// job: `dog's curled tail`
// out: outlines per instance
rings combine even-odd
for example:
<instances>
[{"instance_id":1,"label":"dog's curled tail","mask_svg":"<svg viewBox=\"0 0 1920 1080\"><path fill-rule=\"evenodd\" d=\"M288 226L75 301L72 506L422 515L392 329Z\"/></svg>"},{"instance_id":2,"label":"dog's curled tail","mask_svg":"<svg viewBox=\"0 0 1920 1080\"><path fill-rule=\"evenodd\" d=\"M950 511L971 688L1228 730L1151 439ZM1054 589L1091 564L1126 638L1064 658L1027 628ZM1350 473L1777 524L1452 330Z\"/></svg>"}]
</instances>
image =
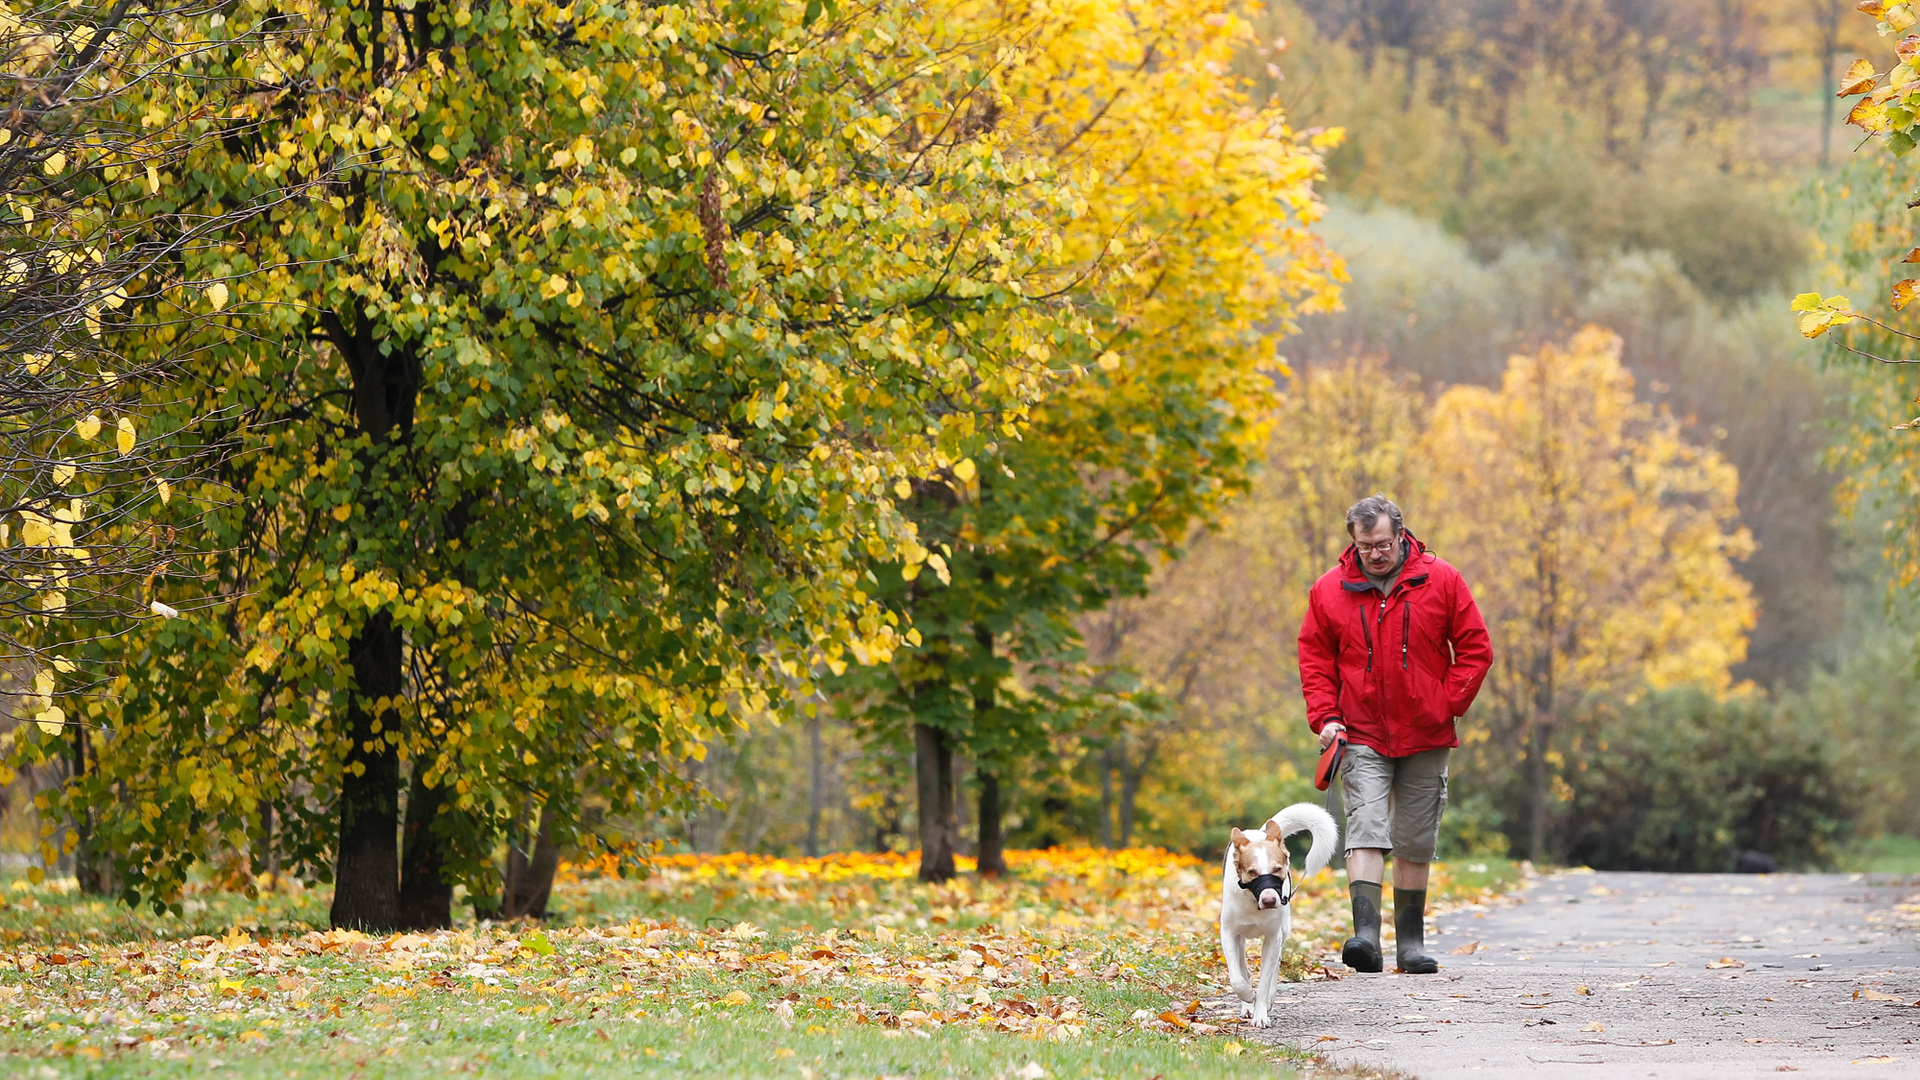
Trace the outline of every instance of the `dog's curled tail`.
<instances>
[{"instance_id":1,"label":"dog's curled tail","mask_svg":"<svg viewBox=\"0 0 1920 1080\"><path fill-rule=\"evenodd\" d=\"M1318 805L1304 802L1290 805L1275 814L1271 820L1279 826L1284 837L1304 830L1312 833L1312 845L1302 868L1305 876L1315 875L1329 863L1338 841L1338 830L1333 818Z\"/></svg>"}]
</instances>

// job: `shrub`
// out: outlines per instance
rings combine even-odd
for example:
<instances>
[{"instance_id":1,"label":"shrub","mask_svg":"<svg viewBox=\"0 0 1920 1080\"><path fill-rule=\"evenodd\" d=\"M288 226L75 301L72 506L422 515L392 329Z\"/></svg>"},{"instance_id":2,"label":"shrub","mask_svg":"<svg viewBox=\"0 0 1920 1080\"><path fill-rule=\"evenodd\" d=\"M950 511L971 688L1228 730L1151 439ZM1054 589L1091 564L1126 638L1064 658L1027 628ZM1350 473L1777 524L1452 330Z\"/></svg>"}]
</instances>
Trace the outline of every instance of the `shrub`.
<instances>
[{"instance_id":1,"label":"shrub","mask_svg":"<svg viewBox=\"0 0 1920 1080\"><path fill-rule=\"evenodd\" d=\"M1849 832L1856 812L1819 725L1797 723L1792 714L1758 697L1717 700L1699 690L1655 693L1611 712L1601 723L1592 751L1566 776L1571 792L1556 830L1568 861L1605 869L1712 872L1732 870L1738 852L1753 849L1774 856L1784 868L1828 865Z\"/></svg>"}]
</instances>

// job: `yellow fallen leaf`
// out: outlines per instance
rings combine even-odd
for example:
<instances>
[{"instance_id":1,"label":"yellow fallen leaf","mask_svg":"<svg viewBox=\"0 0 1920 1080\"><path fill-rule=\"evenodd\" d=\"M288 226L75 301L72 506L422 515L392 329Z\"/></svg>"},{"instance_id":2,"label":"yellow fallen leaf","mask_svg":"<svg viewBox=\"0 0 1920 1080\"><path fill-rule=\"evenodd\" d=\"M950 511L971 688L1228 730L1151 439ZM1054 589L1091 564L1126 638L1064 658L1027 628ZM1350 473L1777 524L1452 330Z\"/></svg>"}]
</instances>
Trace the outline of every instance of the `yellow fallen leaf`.
<instances>
[{"instance_id":1,"label":"yellow fallen leaf","mask_svg":"<svg viewBox=\"0 0 1920 1080\"><path fill-rule=\"evenodd\" d=\"M1895 1057L1887 1055L1852 1060L1849 1064L1860 1065L1876 1065L1896 1063L1899 1059Z\"/></svg>"},{"instance_id":2,"label":"yellow fallen leaf","mask_svg":"<svg viewBox=\"0 0 1920 1080\"><path fill-rule=\"evenodd\" d=\"M1606 1029L1602 1022L1594 1021L1583 1026L1582 1030L1588 1032L1604 1032Z\"/></svg>"},{"instance_id":3,"label":"yellow fallen leaf","mask_svg":"<svg viewBox=\"0 0 1920 1080\"><path fill-rule=\"evenodd\" d=\"M1484 948L1479 941L1475 941L1451 950L1454 955L1471 955Z\"/></svg>"},{"instance_id":4,"label":"yellow fallen leaf","mask_svg":"<svg viewBox=\"0 0 1920 1080\"><path fill-rule=\"evenodd\" d=\"M744 991L735 990L722 997L720 1003L731 1006L743 1006L751 1003L751 999Z\"/></svg>"},{"instance_id":5,"label":"yellow fallen leaf","mask_svg":"<svg viewBox=\"0 0 1920 1080\"><path fill-rule=\"evenodd\" d=\"M1578 984L1575 988L1576 995L1592 995L1592 990L1588 984Z\"/></svg>"},{"instance_id":6,"label":"yellow fallen leaf","mask_svg":"<svg viewBox=\"0 0 1920 1080\"><path fill-rule=\"evenodd\" d=\"M1223 1048L1223 1052L1228 1056L1240 1056L1244 1051L1243 1045L1237 1042L1227 1042Z\"/></svg>"},{"instance_id":7,"label":"yellow fallen leaf","mask_svg":"<svg viewBox=\"0 0 1920 1080\"><path fill-rule=\"evenodd\" d=\"M1870 988L1865 988L1854 991L1853 1000L1860 1000L1908 1003L1905 998L1897 995L1887 993Z\"/></svg>"},{"instance_id":8,"label":"yellow fallen leaf","mask_svg":"<svg viewBox=\"0 0 1920 1080\"><path fill-rule=\"evenodd\" d=\"M1728 957L1723 957L1715 961L1710 961L1704 966L1708 969L1736 969L1746 967L1745 963Z\"/></svg>"}]
</instances>

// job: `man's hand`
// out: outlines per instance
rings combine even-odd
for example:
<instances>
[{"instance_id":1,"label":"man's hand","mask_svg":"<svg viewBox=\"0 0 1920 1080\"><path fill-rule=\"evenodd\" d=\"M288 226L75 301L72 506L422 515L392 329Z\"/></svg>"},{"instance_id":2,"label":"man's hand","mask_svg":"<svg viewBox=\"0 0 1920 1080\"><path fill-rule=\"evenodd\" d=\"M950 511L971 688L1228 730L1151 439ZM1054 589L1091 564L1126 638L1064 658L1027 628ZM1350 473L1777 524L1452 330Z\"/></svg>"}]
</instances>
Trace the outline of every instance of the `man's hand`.
<instances>
[{"instance_id":1,"label":"man's hand","mask_svg":"<svg viewBox=\"0 0 1920 1080\"><path fill-rule=\"evenodd\" d=\"M1345 730L1343 724L1331 721L1323 725L1319 735L1319 741L1320 749L1324 751L1332 744L1337 736Z\"/></svg>"}]
</instances>

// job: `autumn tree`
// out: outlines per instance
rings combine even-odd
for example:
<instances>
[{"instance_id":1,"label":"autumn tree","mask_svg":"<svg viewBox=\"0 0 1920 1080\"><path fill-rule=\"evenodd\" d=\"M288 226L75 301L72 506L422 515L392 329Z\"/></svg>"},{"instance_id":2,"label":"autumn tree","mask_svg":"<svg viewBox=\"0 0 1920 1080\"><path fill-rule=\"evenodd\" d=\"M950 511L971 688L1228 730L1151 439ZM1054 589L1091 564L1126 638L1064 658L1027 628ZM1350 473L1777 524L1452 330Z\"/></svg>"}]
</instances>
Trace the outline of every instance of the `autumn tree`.
<instances>
[{"instance_id":1,"label":"autumn tree","mask_svg":"<svg viewBox=\"0 0 1920 1080\"><path fill-rule=\"evenodd\" d=\"M27 4L0 11L0 68L7 76L0 126L0 382L4 389L0 441L0 678L11 682L9 717L34 720L46 754L0 764L0 783L12 783L15 765L35 764L36 788L89 770L93 748L81 718L69 714L67 695L98 687L114 673L86 659L87 642L175 612L148 589L155 576L210 542L192 511L169 507L175 488L210 477L218 456L190 433L217 414L155 407L178 397L201 348L194 332L214 318L231 293L227 279L186 272L181 259L217 246L225 234L310 191L323 174L281 179L184 214L167 209L162 189L179 159L207 140L257 138L257 124L238 116L216 130L203 116L225 113L245 92L225 80L174 74L202 43L174 31L206 9L179 5L85 9L69 4ZM98 892L109 880L86 815L68 822L42 817L42 860L71 853L82 887ZM184 110L160 115L134 108L155 81L167 81ZM167 335L160 348L126 351L124 330L139 323ZM263 26L235 34L256 49L272 48L278 28ZM0 747L28 737L12 731L0 735Z\"/></svg>"},{"instance_id":2,"label":"autumn tree","mask_svg":"<svg viewBox=\"0 0 1920 1080\"><path fill-rule=\"evenodd\" d=\"M591 796L609 821L693 795L677 765L737 723L767 716L824 668L888 661L905 630L862 576L869 560L921 549L891 495L897 477L938 475L989 438L1010 439L1080 346L1085 320L1058 296L1085 267L1056 256L1083 190L997 131L983 87L1002 39L969 37L943 10L843 9L771 1L712 9L447 0L404 7L242 2L182 23L203 44L178 69L247 88L228 110L249 137L198 142L124 218L206 212L294 177L329 176L324 197L289 203L175 260L185 278L231 280L233 324L201 333L189 412L217 406L228 419L204 436L229 462L219 481L176 494L174 512L206 514L221 553L156 579L162 598L220 596L218 611L143 628L95 647L119 672L108 693L84 701L95 766L52 796L51 812L96 814L130 899L176 903L190 864L220 849L274 853L292 873L334 882L334 924L377 928L445 926L456 881L483 898L498 889L497 840L553 824L585 844L580 802ZM173 80L151 80L125 109L167 121L190 107ZM125 330L122 350L141 357L170 346L165 326ZM245 31L271 23L290 35L263 47ZM15 756L52 752L29 739Z\"/></svg>"},{"instance_id":3,"label":"autumn tree","mask_svg":"<svg viewBox=\"0 0 1920 1080\"><path fill-rule=\"evenodd\" d=\"M1298 699L1297 638L1308 590L1348 546L1343 514L1361 493L1385 492L1410 508L1422 507L1423 472L1417 459L1427 403L1416 382L1376 358L1351 358L1345 362L1292 372L1267 422L1271 434L1249 491L1189 542L1182 557L1156 568L1147 595L1119 600L1081 620L1095 669L1124 671L1166 706L1119 729L1097 763L1103 792L1117 785L1117 796L1101 812L1122 847L1133 841L1139 801L1156 768L1165 776L1231 773L1231 763L1205 759L1208 745L1222 743L1227 725L1247 733L1263 718L1290 715ZM1269 745L1259 753L1260 769L1268 770L1282 753Z\"/></svg>"},{"instance_id":4,"label":"autumn tree","mask_svg":"<svg viewBox=\"0 0 1920 1080\"><path fill-rule=\"evenodd\" d=\"M1678 420L1634 399L1632 375L1620 365L1618 337L1590 326L1565 345L1511 358L1499 389L1453 386L1437 399L1423 446L1432 488L1418 515L1435 547L1467 574L1493 635L1496 659L1482 707L1464 724L1462 739L1487 776L1522 767L1524 813L1530 858L1548 855L1547 823L1558 771L1579 740L1584 711L1598 695L1683 685L1724 693L1756 617L1750 588L1733 566L1751 550L1751 539L1737 524L1737 474L1714 450L1688 441Z\"/></svg>"},{"instance_id":5,"label":"autumn tree","mask_svg":"<svg viewBox=\"0 0 1920 1080\"><path fill-rule=\"evenodd\" d=\"M1054 350L1077 376L1036 405L1029 430L992 441L956 468L902 478L899 494L927 549L923 558L882 568L882 578L906 578L891 598L925 641L844 691L875 735L915 747L923 880L951 877L958 838L954 761L970 755L980 785L981 867L995 870L1003 783L1058 727L1099 708L1105 689L1078 666L1083 646L1073 617L1143 589L1155 556L1176 550L1192 528L1245 486L1271 398L1275 343L1297 314L1330 304L1339 270L1307 229L1321 212L1312 185L1337 134L1295 135L1276 101L1252 99L1231 66L1250 29L1238 7L1220 0L1101 3L1043 12L1020 63L997 75L1002 130L1060 169L1085 177L1083 212L1063 235L1065 260L1110 274L1071 287L1094 323L1092 335Z\"/></svg>"}]
</instances>

